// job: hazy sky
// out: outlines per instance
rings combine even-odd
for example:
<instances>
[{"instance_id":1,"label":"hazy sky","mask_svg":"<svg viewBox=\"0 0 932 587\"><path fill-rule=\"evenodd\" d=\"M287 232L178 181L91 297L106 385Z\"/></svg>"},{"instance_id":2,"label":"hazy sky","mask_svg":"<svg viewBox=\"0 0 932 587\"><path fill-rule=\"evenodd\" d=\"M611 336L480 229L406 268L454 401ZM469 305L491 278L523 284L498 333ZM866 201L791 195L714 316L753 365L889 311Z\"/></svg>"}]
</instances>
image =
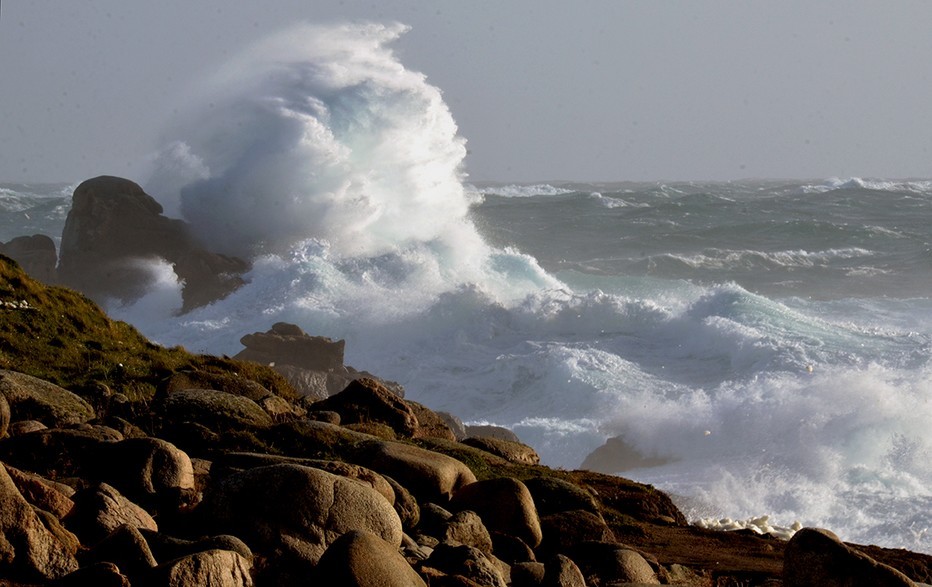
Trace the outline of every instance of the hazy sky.
<instances>
[{"instance_id":1,"label":"hazy sky","mask_svg":"<svg viewBox=\"0 0 932 587\"><path fill-rule=\"evenodd\" d=\"M394 47L402 62L440 88L470 149L465 168L473 180L619 180L932 176L932 1L801 1L741 2L721 0L449 1L214 0L142 2L122 0L6 0L0 9L0 181L78 180L104 173L139 178L173 110L182 108L187 89L249 43L297 21L400 21L413 27Z\"/></svg>"}]
</instances>

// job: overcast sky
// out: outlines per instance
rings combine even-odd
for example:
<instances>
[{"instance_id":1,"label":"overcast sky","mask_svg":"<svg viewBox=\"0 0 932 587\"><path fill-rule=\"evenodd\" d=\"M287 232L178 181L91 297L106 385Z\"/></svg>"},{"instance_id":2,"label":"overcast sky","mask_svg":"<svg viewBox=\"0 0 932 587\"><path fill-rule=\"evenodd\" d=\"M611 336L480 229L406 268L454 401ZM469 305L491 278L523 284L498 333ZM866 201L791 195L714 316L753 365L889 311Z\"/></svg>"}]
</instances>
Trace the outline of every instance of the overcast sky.
<instances>
[{"instance_id":1,"label":"overcast sky","mask_svg":"<svg viewBox=\"0 0 932 587\"><path fill-rule=\"evenodd\" d=\"M6 0L0 9L0 181L75 181L103 173L140 178L174 109L181 108L188 88L250 43L297 21L399 21L413 27L394 47L401 61L440 88L469 146L466 170L472 180L523 181L869 177L932 177L932 1L801 1L741 2L721 0L453 1L382 0L375 2L316 0L162 0L156 3L121 0Z\"/></svg>"}]
</instances>

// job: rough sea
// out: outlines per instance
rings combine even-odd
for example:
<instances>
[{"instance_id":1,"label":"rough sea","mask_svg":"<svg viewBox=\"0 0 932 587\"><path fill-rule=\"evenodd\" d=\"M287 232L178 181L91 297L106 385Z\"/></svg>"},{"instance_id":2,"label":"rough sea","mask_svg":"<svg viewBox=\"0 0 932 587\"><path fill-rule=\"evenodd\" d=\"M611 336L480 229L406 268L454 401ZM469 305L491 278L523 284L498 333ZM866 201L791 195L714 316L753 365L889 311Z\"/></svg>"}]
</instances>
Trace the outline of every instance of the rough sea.
<instances>
[{"instance_id":1,"label":"rough sea","mask_svg":"<svg viewBox=\"0 0 932 587\"><path fill-rule=\"evenodd\" d=\"M491 184L471 181L464 168L465 144L439 90L400 63L389 46L404 30L401 26L351 25L325 28L299 27L246 52L208 83L167 135L149 177L135 179L164 204L167 214L186 218L213 250L250 257L254 264L245 287L211 306L178 316L181 298L169 266L151 261L159 285L134 306L106 308L160 343L231 355L242 349L238 338L284 320L312 334L346 339L346 363L404 384L408 397L473 422L510 427L552 467L574 468L610 437L665 465L623 471L625 476L671 492L688 517L713 526L726 517L739 522L767 514L772 525L826 526L847 540L932 553L932 181L846 178L787 181ZM0 241L35 232L60 237L74 184L0 184Z\"/></svg>"}]
</instances>

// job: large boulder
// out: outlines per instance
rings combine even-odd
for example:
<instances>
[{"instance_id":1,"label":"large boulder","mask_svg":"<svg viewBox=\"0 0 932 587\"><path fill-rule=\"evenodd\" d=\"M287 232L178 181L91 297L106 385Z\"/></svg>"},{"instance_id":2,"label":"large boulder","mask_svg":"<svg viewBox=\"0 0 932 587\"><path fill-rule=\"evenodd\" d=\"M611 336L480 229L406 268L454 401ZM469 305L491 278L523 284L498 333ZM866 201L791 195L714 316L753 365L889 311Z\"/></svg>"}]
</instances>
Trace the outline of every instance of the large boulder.
<instances>
[{"instance_id":1,"label":"large boulder","mask_svg":"<svg viewBox=\"0 0 932 587\"><path fill-rule=\"evenodd\" d=\"M479 515L472 511L466 510L452 515L446 522L445 532L440 537L442 542L450 543L455 545L462 544L475 547L487 555L491 555L493 548L492 538Z\"/></svg>"},{"instance_id":2,"label":"large boulder","mask_svg":"<svg viewBox=\"0 0 932 587\"><path fill-rule=\"evenodd\" d=\"M20 493L33 506L46 511L61 519L70 512L75 503L69 497L75 493L70 487L51 481L33 473L23 471L7 465L7 472Z\"/></svg>"},{"instance_id":3,"label":"large boulder","mask_svg":"<svg viewBox=\"0 0 932 587\"><path fill-rule=\"evenodd\" d=\"M251 564L254 559L254 555L251 549L240 539L234 536L226 534L202 537L195 540L190 540L179 538L162 533L146 530L140 530L141 534L157 560L167 561L199 552L210 550L226 550L236 552Z\"/></svg>"},{"instance_id":4,"label":"large boulder","mask_svg":"<svg viewBox=\"0 0 932 587\"><path fill-rule=\"evenodd\" d=\"M785 587L914 587L915 583L895 569L883 564L845 544L833 533L827 530L814 528L803 528L797 532L788 543L784 553L784 568L783 579Z\"/></svg>"},{"instance_id":5,"label":"large boulder","mask_svg":"<svg viewBox=\"0 0 932 587\"><path fill-rule=\"evenodd\" d=\"M438 413L417 402L409 400L404 400L415 415L418 422L418 427L414 435L415 438L437 438L452 442L457 442L458 440L455 433L445 419Z\"/></svg>"},{"instance_id":6,"label":"large boulder","mask_svg":"<svg viewBox=\"0 0 932 587\"><path fill-rule=\"evenodd\" d=\"M253 583L250 572L251 563L235 551L214 549L191 554L166 562L151 570L143 584L160 585L168 587L199 587L203 586L220 587L251 587Z\"/></svg>"},{"instance_id":7,"label":"large boulder","mask_svg":"<svg viewBox=\"0 0 932 587\"><path fill-rule=\"evenodd\" d=\"M0 369L0 392L9 404L11 416L14 420L37 420L53 427L87 422L96 416L93 407L80 397L73 393L49 382L18 372Z\"/></svg>"},{"instance_id":8,"label":"large boulder","mask_svg":"<svg viewBox=\"0 0 932 587\"><path fill-rule=\"evenodd\" d=\"M83 545L90 546L96 544L125 524L137 529L158 531L158 525L148 512L122 495L116 488L103 483L78 491L73 497L74 507L64 520L67 528L81 538Z\"/></svg>"},{"instance_id":9,"label":"large boulder","mask_svg":"<svg viewBox=\"0 0 932 587\"><path fill-rule=\"evenodd\" d=\"M466 425L465 430L467 437L482 438L492 438L511 442L520 443L520 438L513 432L509 429L504 427L493 425Z\"/></svg>"},{"instance_id":10,"label":"large boulder","mask_svg":"<svg viewBox=\"0 0 932 587\"><path fill-rule=\"evenodd\" d=\"M516 536L533 548L541 544L542 536L541 526L536 507L530 492L522 482L516 479L504 477L481 481L465 486L454 494L451 507L457 510L471 510L477 512L489 529Z\"/></svg>"},{"instance_id":11,"label":"large boulder","mask_svg":"<svg viewBox=\"0 0 932 587\"><path fill-rule=\"evenodd\" d=\"M564 511L575 510L585 510L599 516L599 507L591 493L579 486L564 480L553 477L537 477L524 480L525 485L531 493L539 515L547 515Z\"/></svg>"},{"instance_id":12,"label":"large boulder","mask_svg":"<svg viewBox=\"0 0 932 587\"><path fill-rule=\"evenodd\" d=\"M339 536L351 530L367 530L396 547L401 544L402 530L401 522L388 500L374 490L355 481L317 469L294 464L279 464L251 469L225 477L208 495L199 508L209 523L222 532L240 536L253 547L279 552L289 559L301 561L309 568L316 564L323 553Z\"/></svg>"},{"instance_id":13,"label":"large boulder","mask_svg":"<svg viewBox=\"0 0 932 587\"><path fill-rule=\"evenodd\" d=\"M543 583L546 571L545 563L535 562L523 562L512 565L511 571L512 587L540 587Z\"/></svg>"},{"instance_id":14,"label":"large boulder","mask_svg":"<svg viewBox=\"0 0 932 587\"><path fill-rule=\"evenodd\" d=\"M420 520L420 507L415 497L406 488L389 476L382 476L393 490L395 497L393 506L400 519L405 530L410 530L417 526Z\"/></svg>"},{"instance_id":15,"label":"large boulder","mask_svg":"<svg viewBox=\"0 0 932 587\"><path fill-rule=\"evenodd\" d=\"M507 582L502 570L496 563L477 548L465 545L455 545L444 543L438 545L431 554L425 565L439 570L449 575L459 575L485 587L507 587Z\"/></svg>"},{"instance_id":16,"label":"large boulder","mask_svg":"<svg viewBox=\"0 0 932 587\"><path fill-rule=\"evenodd\" d=\"M542 531L544 538L540 546L540 550L545 553L567 553L577 544L584 542L603 542L612 543L616 540L614 534L601 516L585 510L570 510L542 516L540 520Z\"/></svg>"},{"instance_id":17,"label":"large boulder","mask_svg":"<svg viewBox=\"0 0 932 587\"><path fill-rule=\"evenodd\" d=\"M574 561L565 556L559 554L545 565L545 573L541 583L542 587L586 587L586 581L581 571Z\"/></svg>"},{"instance_id":18,"label":"large boulder","mask_svg":"<svg viewBox=\"0 0 932 587\"><path fill-rule=\"evenodd\" d=\"M55 587L85 587L89 586L100 587L132 587L128 577L122 574L118 566L110 562L100 562L83 566L54 582Z\"/></svg>"},{"instance_id":19,"label":"large boulder","mask_svg":"<svg viewBox=\"0 0 932 587\"><path fill-rule=\"evenodd\" d=\"M193 492L195 487L193 466L190 458L186 453L167 441L149 437L127 439L114 443L102 444L98 449L102 459L98 467L98 478L110 483L129 496L146 502L155 501L166 503L176 502L187 492Z\"/></svg>"},{"instance_id":20,"label":"large boulder","mask_svg":"<svg viewBox=\"0 0 932 587\"><path fill-rule=\"evenodd\" d=\"M100 176L81 183L76 189L62 235L58 277L65 284L81 291L98 301L114 298L128 301L140 297L155 277L146 263L160 258L172 264L179 281L183 281L184 310L188 310L225 296L244 283L240 276L248 269L248 264L242 260L209 252L197 243L185 222L163 216L162 207L137 184L127 179L109 176Z\"/></svg>"},{"instance_id":21,"label":"large boulder","mask_svg":"<svg viewBox=\"0 0 932 587\"><path fill-rule=\"evenodd\" d=\"M397 547L370 533L358 530L354 530L346 533L333 543L323 555L316 570L318 579L324 584L363 587L426 587L425 583L399 552Z\"/></svg>"},{"instance_id":22,"label":"large boulder","mask_svg":"<svg viewBox=\"0 0 932 587\"><path fill-rule=\"evenodd\" d=\"M660 584L654 569L640 553L630 548L608 542L578 542L569 549L569 554L582 572L588 583L601 585L621 583L636 583L640 585L655 584Z\"/></svg>"},{"instance_id":23,"label":"large boulder","mask_svg":"<svg viewBox=\"0 0 932 587\"><path fill-rule=\"evenodd\" d=\"M26 501L17 489L4 466L0 463L0 576L24 581L47 580L61 577L77 569L78 564L68 545L62 543L46 525L30 504Z\"/></svg>"},{"instance_id":24,"label":"large boulder","mask_svg":"<svg viewBox=\"0 0 932 587\"><path fill-rule=\"evenodd\" d=\"M121 572L130 576L138 576L147 572L158 564L156 559L146 539L138 528L124 523L83 555L82 564L108 562L117 565Z\"/></svg>"},{"instance_id":25,"label":"large boulder","mask_svg":"<svg viewBox=\"0 0 932 587\"><path fill-rule=\"evenodd\" d=\"M319 459L313 459L256 453L234 452L221 454L212 464L216 471L241 470L278 464L295 464L319 469L340 476L355 480L375 490L391 503L395 503L396 493L392 485L381 475L365 467L345 462Z\"/></svg>"},{"instance_id":26,"label":"large boulder","mask_svg":"<svg viewBox=\"0 0 932 587\"><path fill-rule=\"evenodd\" d=\"M417 447L396 442L375 442L358 457L362 464L399 482L421 500L446 502L461 488L475 482L477 478L465 464L451 457Z\"/></svg>"},{"instance_id":27,"label":"large boulder","mask_svg":"<svg viewBox=\"0 0 932 587\"><path fill-rule=\"evenodd\" d=\"M313 405L314 410L333 411L339 413L342 425L353 424L378 423L390 426L399 436L412 437L417 433L419 425L417 417L407 403L379 382L368 377L351 382L343 391Z\"/></svg>"},{"instance_id":28,"label":"large boulder","mask_svg":"<svg viewBox=\"0 0 932 587\"><path fill-rule=\"evenodd\" d=\"M487 437L469 437L462 441L466 445L474 447L496 455L513 463L527 465L536 465L540 464L540 458L537 452L531 447L522 443Z\"/></svg>"},{"instance_id":29,"label":"large boulder","mask_svg":"<svg viewBox=\"0 0 932 587\"><path fill-rule=\"evenodd\" d=\"M155 412L170 423L178 423L186 421L196 422L216 432L268 427L274 423L270 415L254 401L244 396L208 389L187 389L167 393L155 406Z\"/></svg>"},{"instance_id":30,"label":"large boulder","mask_svg":"<svg viewBox=\"0 0 932 587\"><path fill-rule=\"evenodd\" d=\"M23 236L17 237L6 243L0 243L0 253L9 257L16 261L24 271L34 278L45 283L54 283L56 279L57 254L54 242L50 237L40 234L29 236Z\"/></svg>"}]
</instances>

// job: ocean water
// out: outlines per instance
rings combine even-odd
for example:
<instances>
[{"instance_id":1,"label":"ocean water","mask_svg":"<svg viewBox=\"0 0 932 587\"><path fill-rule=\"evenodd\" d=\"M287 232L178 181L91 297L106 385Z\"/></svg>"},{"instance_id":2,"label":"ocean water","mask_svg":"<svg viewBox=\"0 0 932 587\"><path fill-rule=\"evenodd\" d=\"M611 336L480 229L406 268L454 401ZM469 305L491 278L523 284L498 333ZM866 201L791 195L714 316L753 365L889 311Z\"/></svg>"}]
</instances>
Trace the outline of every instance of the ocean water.
<instances>
[{"instance_id":1,"label":"ocean water","mask_svg":"<svg viewBox=\"0 0 932 587\"><path fill-rule=\"evenodd\" d=\"M179 287L165 263L150 262L159 284L137 304L107 309L165 345L183 344L192 351L233 354L242 349L238 338L284 319L312 334L346 339L346 363L403 383L409 397L472 422L507 426L535 448L549 466L574 468L609 438L621 438L630 449L668 464L623 471L623 475L668 490L693 520L746 520L768 514L770 523L785 527L795 523L831 528L845 540L932 551L932 181L847 178L786 181L490 184L470 181L463 166L467 145L440 93L422 74L405 69L390 46L405 29L399 24L297 27L246 51L199 90L166 138L149 177L137 179L174 215L186 218L212 249L248 257L255 262L246 286L222 301L181 316ZM59 237L73 185L0 185L0 240L40 232Z\"/></svg>"}]
</instances>

